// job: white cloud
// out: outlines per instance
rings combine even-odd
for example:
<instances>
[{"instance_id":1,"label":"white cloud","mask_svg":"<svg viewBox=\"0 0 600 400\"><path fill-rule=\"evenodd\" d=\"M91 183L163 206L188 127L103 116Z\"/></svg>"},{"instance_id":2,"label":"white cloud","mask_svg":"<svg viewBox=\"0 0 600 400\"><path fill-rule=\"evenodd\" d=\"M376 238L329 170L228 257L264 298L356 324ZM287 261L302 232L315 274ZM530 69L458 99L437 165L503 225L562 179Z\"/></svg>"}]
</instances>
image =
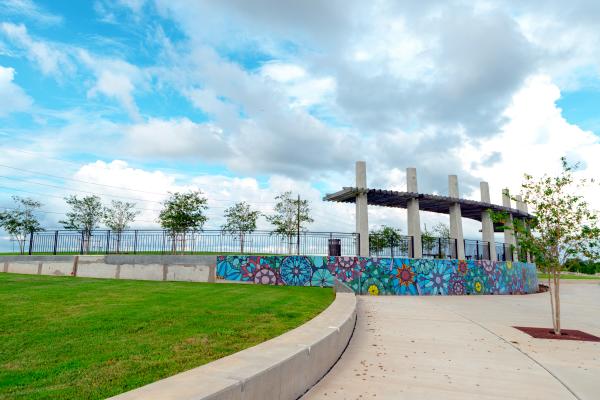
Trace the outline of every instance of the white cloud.
<instances>
[{"instance_id":1,"label":"white cloud","mask_svg":"<svg viewBox=\"0 0 600 400\"><path fill-rule=\"evenodd\" d=\"M91 69L96 77L96 81L93 87L90 88L87 93L90 98L101 94L118 101L125 109L133 120L137 121L141 120L140 113L134 98L135 91L146 87L146 77L141 69L125 61L114 58L100 57L82 49L77 52L80 61L90 69Z\"/></svg>"},{"instance_id":2,"label":"white cloud","mask_svg":"<svg viewBox=\"0 0 600 400\"><path fill-rule=\"evenodd\" d=\"M60 16L52 14L44 10L40 7L30 0L3 0L0 4L0 13L5 15L22 16L36 21L37 22L49 25L55 25L63 22L63 18Z\"/></svg>"},{"instance_id":3,"label":"white cloud","mask_svg":"<svg viewBox=\"0 0 600 400\"><path fill-rule=\"evenodd\" d=\"M168 120L156 119L151 119L146 122L133 125L126 129L125 146L129 149L131 154L148 156L200 158L204 161L225 161L230 154L230 150L221 130L217 127L208 123L197 124L186 118Z\"/></svg>"},{"instance_id":4,"label":"white cloud","mask_svg":"<svg viewBox=\"0 0 600 400\"><path fill-rule=\"evenodd\" d=\"M578 175L596 179L600 170L600 138L594 134L566 121L556 103L560 96L560 90L549 76L539 75L528 79L527 83L514 97L505 114L509 121L503 128L501 133L493 138L485 141L478 146L467 147L461 154L465 163L473 168L473 173L490 181L492 188L492 200L501 203L501 189L506 187L515 193L519 191L524 172L539 177L546 173L557 174L561 169L560 158L565 155L570 162L580 162L583 168ZM501 159L491 165L479 164L482 156L496 151L501 152ZM596 209L600 209L600 187L589 191L587 198Z\"/></svg>"},{"instance_id":5,"label":"white cloud","mask_svg":"<svg viewBox=\"0 0 600 400\"><path fill-rule=\"evenodd\" d=\"M269 62L262 66L260 70L261 75L267 79L273 81L274 86L289 98L291 107L308 107L314 105L328 103L335 92L335 80L330 77L317 78L309 76L305 69L297 65L279 62Z\"/></svg>"},{"instance_id":6,"label":"white cloud","mask_svg":"<svg viewBox=\"0 0 600 400\"><path fill-rule=\"evenodd\" d=\"M275 62L270 62L263 65L261 70L262 75L272 79L279 82L286 82L303 78L307 75L306 71L301 67L297 65Z\"/></svg>"},{"instance_id":7,"label":"white cloud","mask_svg":"<svg viewBox=\"0 0 600 400\"><path fill-rule=\"evenodd\" d=\"M32 99L27 95L23 89L13 82L14 78L14 69L6 67L0 66L0 117L8 115L9 113L21 111L28 111L33 102Z\"/></svg>"},{"instance_id":8,"label":"white cloud","mask_svg":"<svg viewBox=\"0 0 600 400\"><path fill-rule=\"evenodd\" d=\"M4 33L10 40L26 52L26 57L37 64L41 70L46 75L55 75L59 76L73 70L73 66L66 53L55 45L43 41L35 40L28 34L26 26L22 24L17 25L5 22L0 25L0 31Z\"/></svg>"}]
</instances>

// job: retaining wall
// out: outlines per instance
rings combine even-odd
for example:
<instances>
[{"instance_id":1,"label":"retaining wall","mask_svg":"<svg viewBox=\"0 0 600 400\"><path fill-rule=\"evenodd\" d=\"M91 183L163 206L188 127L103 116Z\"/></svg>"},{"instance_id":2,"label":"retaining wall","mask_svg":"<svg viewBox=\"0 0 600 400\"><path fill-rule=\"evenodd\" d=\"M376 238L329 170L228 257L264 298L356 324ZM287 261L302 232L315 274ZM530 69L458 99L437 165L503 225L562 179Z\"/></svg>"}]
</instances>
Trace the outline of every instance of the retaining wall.
<instances>
[{"instance_id":1,"label":"retaining wall","mask_svg":"<svg viewBox=\"0 0 600 400\"><path fill-rule=\"evenodd\" d=\"M293 400L298 398L318 382L338 360L351 338L356 319L356 299L354 293L338 293L333 303L319 315L305 324L276 338L202 366L153 383L135 390L113 397L118 400L160 399L165 400L175 399L214 400L247 400L270 399Z\"/></svg>"},{"instance_id":2,"label":"retaining wall","mask_svg":"<svg viewBox=\"0 0 600 400\"><path fill-rule=\"evenodd\" d=\"M538 292L538 281L535 263L455 260L391 258L298 256L217 256L217 279L280 285L305 286L333 286L335 277L345 283L358 294L385 295L407 295L524 294Z\"/></svg>"},{"instance_id":3,"label":"retaining wall","mask_svg":"<svg viewBox=\"0 0 600 400\"><path fill-rule=\"evenodd\" d=\"M77 256L0 256L0 271L14 273L62 276L73 276L99 278L176 281L215 282L215 256L183 256L165 255L161 256L125 255L87 256L79 255Z\"/></svg>"}]
</instances>

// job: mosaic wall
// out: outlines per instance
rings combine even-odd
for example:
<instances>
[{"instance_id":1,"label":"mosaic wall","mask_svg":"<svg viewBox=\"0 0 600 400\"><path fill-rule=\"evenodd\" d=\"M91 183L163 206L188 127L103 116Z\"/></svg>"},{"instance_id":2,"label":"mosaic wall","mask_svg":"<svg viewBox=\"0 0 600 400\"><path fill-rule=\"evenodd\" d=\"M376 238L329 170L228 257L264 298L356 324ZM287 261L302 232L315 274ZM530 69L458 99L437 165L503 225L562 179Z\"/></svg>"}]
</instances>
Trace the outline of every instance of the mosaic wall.
<instances>
[{"instance_id":1,"label":"mosaic wall","mask_svg":"<svg viewBox=\"0 0 600 400\"><path fill-rule=\"evenodd\" d=\"M476 294L516 294L535 293L538 288L538 282L535 264L516 262L470 261L456 260L389 258L300 256L217 256L217 279L253 282L259 284L302 286L332 286L335 277L344 282L359 294L386 295L453 295Z\"/></svg>"}]
</instances>

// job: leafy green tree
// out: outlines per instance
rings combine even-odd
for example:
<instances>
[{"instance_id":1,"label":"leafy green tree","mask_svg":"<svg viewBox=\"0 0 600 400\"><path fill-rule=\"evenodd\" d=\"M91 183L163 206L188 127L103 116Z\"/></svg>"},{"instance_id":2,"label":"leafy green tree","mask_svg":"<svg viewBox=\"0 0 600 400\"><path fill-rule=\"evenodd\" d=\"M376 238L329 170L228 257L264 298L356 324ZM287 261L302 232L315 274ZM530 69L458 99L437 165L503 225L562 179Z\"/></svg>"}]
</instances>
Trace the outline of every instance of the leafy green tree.
<instances>
[{"instance_id":1,"label":"leafy green tree","mask_svg":"<svg viewBox=\"0 0 600 400\"><path fill-rule=\"evenodd\" d=\"M440 222L433 226L432 231L437 237L444 239L449 239L450 237L450 230L448 225L443 223L444 222Z\"/></svg>"},{"instance_id":2,"label":"leafy green tree","mask_svg":"<svg viewBox=\"0 0 600 400\"><path fill-rule=\"evenodd\" d=\"M64 225L64 229L69 229L82 231L83 237L83 248L85 253L89 253L91 235L93 230L97 228L102 220L103 214L103 207L99 196L86 196L80 199L76 195L65 197L65 200L70 209L66 214L66 219L58 222Z\"/></svg>"},{"instance_id":3,"label":"leafy green tree","mask_svg":"<svg viewBox=\"0 0 600 400\"><path fill-rule=\"evenodd\" d=\"M130 223L134 222L136 217L140 212L135 209L136 204L134 203L113 200L110 207L104 207L103 219L106 226L114 233L116 233L117 241L116 252L120 253L120 247L122 232L129 227Z\"/></svg>"},{"instance_id":4,"label":"leafy green tree","mask_svg":"<svg viewBox=\"0 0 600 400\"><path fill-rule=\"evenodd\" d=\"M408 248L408 245L406 241L402 240L402 233L401 229L383 225L380 229L371 231L369 235L369 243L370 251L376 255L378 255L383 251L388 248L390 249L390 254L394 257L394 248L399 247L402 252L407 252Z\"/></svg>"},{"instance_id":5,"label":"leafy green tree","mask_svg":"<svg viewBox=\"0 0 600 400\"><path fill-rule=\"evenodd\" d=\"M423 255L429 255L429 256L433 255L433 250L435 247L437 240L433 231L428 230L427 225L424 225L424 228L421 234L421 238Z\"/></svg>"},{"instance_id":6,"label":"leafy green tree","mask_svg":"<svg viewBox=\"0 0 600 400\"><path fill-rule=\"evenodd\" d=\"M224 225L222 225L222 231L236 235L240 242L240 252L244 253L245 236L255 231L258 219L261 214L260 211L252 210L249 204L245 202L239 202L225 210L225 215L226 221Z\"/></svg>"},{"instance_id":7,"label":"leafy green tree","mask_svg":"<svg viewBox=\"0 0 600 400\"><path fill-rule=\"evenodd\" d=\"M598 225L598 213L592 210L580 192L582 188L594 182L574 177L574 173L578 165L569 165L565 157L562 157L562 172L556 176L545 175L539 179L526 174L522 187L522 199L533 209L533 219L526 221L515 219L511 225L508 215L492 214L494 220L503 224L503 229L514 229L519 248L533 256L538 267L548 274L548 282L554 334L561 335L560 290L560 275L568 259L582 256L593 262L600 258L600 229Z\"/></svg>"},{"instance_id":8,"label":"leafy green tree","mask_svg":"<svg viewBox=\"0 0 600 400\"><path fill-rule=\"evenodd\" d=\"M12 196L15 207L7 211L0 212L0 226L18 243L20 254L24 254L25 248L25 242L28 235L34 232L43 230L37 218L34 214L36 210L42 206L41 203L30 198L24 198L17 196Z\"/></svg>"},{"instance_id":9,"label":"leafy green tree","mask_svg":"<svg viewBox=\"0 0 600 400\"><path fill-rule=\"evenodd\" d=\"M159 214L158 221L163 229L168 231L172 239L172 249L173 253L177 253L177 241L181 241L183 250L185 247L185 233L190 232L201 231L208 218L205 214L207 208L207 199L203 197L201 191L192 191L185 193L170 193L170 197L163 203L163 208Z\"/></svg>"},{"instance_id":10,"label":"leafy green tree","mask_svg":"<svg viewBox=\"0 0 600 400\"><path fill-rule=\"evenodd\" d=\"M296 234L298 230L302 231L306 231L306 225L314 221L310 215L310 206L308 200L294 199L290 190L275 197L276 203L274 210L274 214L265 217L271 224L275 226L274 232L283 236L287 237L289 246L288 250L291 254L293 244L292 239Z\"/></svg>"}]
</instances>

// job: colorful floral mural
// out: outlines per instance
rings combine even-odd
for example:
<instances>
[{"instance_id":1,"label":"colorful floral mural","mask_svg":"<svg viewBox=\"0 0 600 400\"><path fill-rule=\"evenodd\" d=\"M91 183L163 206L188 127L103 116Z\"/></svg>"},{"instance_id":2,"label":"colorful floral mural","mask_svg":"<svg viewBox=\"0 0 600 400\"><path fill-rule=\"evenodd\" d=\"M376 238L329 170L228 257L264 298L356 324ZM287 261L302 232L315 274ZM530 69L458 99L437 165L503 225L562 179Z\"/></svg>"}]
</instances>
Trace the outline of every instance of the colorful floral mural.
<instances>
[{"instance_id":1,"label":"colorful floral mural","mask_svg":"<svg viewBox=\"0 0 600 400\"><path fill-rule=\"evenodd\" d=\"M516 262L505 262L426 259L351 257L291 256L242 256L231 255L217 257L217 279L252 282L259 284L331 287L335 278L345 283L359 294L384 295L441 295L518 294L535 293L539 287L535 264Z\"/></svg>"}]
</instances>

